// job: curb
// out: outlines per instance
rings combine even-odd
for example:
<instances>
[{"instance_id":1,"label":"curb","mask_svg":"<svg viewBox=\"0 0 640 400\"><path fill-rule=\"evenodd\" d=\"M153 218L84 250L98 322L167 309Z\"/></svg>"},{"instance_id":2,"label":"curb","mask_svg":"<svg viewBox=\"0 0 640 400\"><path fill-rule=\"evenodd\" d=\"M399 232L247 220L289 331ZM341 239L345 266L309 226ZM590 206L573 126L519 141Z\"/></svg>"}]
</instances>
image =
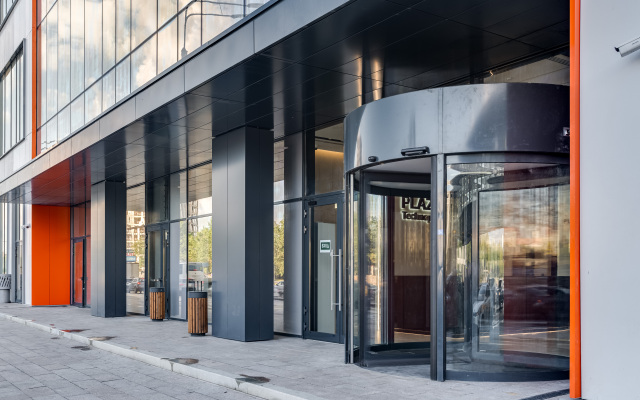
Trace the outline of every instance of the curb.
<instances>
[{"instance_id":1,"label":"curb","mask_svg":"<svg viewBox=\"0 0 640 400\"><path fill-rule=\"evenodd\" d=\"M53 335L62 337L102 350L186 376L194 378L264 399L271 400L324 400L320 397L267 383L259 384L245 381L243 377L236 377L226 372L203 367L197 367L170 361L166 358L162 358L139 350L135 350L123 345L93 340L80 335L37 323L32 321L9 315L0 312L0 319L24 325Z\"/></svg>"}]
</instances>

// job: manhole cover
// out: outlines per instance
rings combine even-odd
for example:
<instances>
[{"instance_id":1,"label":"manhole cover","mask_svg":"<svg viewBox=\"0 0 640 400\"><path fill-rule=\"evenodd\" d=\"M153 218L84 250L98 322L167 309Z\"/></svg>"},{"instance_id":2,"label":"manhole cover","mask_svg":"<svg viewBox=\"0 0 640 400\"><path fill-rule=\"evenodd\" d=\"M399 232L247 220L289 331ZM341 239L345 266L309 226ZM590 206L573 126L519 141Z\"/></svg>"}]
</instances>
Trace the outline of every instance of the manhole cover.
<instances>
[{"instance_id":1,"label":"manhole cover","mask_svg":"<svg viewBox=\"0 0 640 400\"><path fill-rule=\"evenodd\" d=\"M103 336L101 337L91 337L88 339L95 341L107 341L112 339L116 337L110 336Z\"/></svg>"},{"instance_id":2,"label":"manhole cover","mask_svg":"<svg viewBox=\"0 0 640 400\"><path fill-rule=\"evenodd\" d=\"M172 359L168 359L170 362L188 365L195 364L199 362L199 360L198 359L190 358L174 358Z\"/></svg>"},{"instance_id":3,"label":"manhole cover","mask_svg":"<svg viewBox=\"0 0 640 400\"><path fill-rule=\"evenodd\" d=\"M266 383L270 381L268 378L259 376L250 376L243 374L239 374L244 377L242 378L238 378L237 381L239 381L251 383Z\"/></svg>"},{"instance_id":4,"label":"manhole cover","mask_svg":"<svg viewBox=\"0 0 640 400\"><path fill-rule=\"evenodd\" d=\"M77 333L85 331L87 329L64 329L61 331L65 332L72 333Z\"/></svg>"},{"instance_id":5,"label":"manhole cover","mask_svg":"<svg viewBox=\"0 0 640 400\"><path fill-rule=\"evenodd\" d=\"M83 351L86 351L91 350L90 346L74 346L71 348L81 350Z\"/></svg>"}]
</instances>

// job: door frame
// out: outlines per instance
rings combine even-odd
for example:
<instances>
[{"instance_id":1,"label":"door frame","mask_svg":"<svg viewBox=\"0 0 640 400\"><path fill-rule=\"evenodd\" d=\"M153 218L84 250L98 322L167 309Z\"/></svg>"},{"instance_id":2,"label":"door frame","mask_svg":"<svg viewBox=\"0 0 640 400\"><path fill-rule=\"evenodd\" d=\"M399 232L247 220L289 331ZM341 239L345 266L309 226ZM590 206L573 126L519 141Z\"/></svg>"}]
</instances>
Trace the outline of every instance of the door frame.
<instances>
[{"instance_id":1,"label":"door frame","mask_svg":"<svg viewBox=\"0 0 640 400\"><path fill-rule=\"evenodd\" d=\"M345 298L346 277L344 271L345 260L344 245L344 215L345 197L343 192L335 192L324 195L316 196L305 199L303 206L303 233L304 237L303 242L303 284L302 335L303 339L310 339L344 344L345 339L344 324L346 297ZM341 281L335 292L341 302L340 306L336 310L336 333L332 334L309 331L310 321L309 322L310 312L310 279L311 257L315 248L314 243L312 243L313 233L311 221L312 215L312 207L329 205L331 204L337 204L337 213L336 244L341 246L335 250L342 250L342 257L341 261L337 267L337 278Z\"/></svg>"},{"instance_id":2,"label":"door frame","mask_svg":"<svg viewBox=\"0 0 640 400\"><path fill-rule=\"evenodd\" d=\"M71 304L75 306L84 308L87 306L86 291L86 274L87 270L86 255L86 237L82 237L78 238L74 238L71 240L72 266L72 289ZM81 303L75 302L76 295L75 291L76 271L76 263L75 265L76 257L76 243L82 243L82 299Z\"/></svg>"},{"instance_id":3,"label":"door frame","mask_svg":"<svg viewBox=\"0 0 640 400\"><path fill-rule=\"evenodd\" d=\"M170 272L169 274L170 246L170 222L156 223L158 224L148 225L145 228L145 287L144 310L144 315L149 315L149 291L150 287L149 272L149 233L158 231L163 232L162 245L165 246L164 259L162 260L164 264L163 277L163 285L165 289L165 315L169 316L170 294L169 286Z\"/></svg>"}]
</instances>

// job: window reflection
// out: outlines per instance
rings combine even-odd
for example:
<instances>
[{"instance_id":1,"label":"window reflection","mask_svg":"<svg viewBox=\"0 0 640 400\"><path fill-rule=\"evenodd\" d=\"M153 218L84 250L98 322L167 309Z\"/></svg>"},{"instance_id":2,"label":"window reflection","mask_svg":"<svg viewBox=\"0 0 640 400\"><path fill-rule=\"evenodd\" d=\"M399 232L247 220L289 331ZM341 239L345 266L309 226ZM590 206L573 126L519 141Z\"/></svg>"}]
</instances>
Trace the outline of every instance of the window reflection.
<instances>
[{"instance_id":1,"label":"window reflection","mask_svg":"<svg viewBox=\"0 0 640 400\"><path fill-rule=\"evenodd\" d=\"M146 42L142 46L132 53L131 58L131 91L134 91L145 84L155 76L157 71L156 48L156 35Z\"/></svg>"},{"instance_id":2,"label":"window reflection","mask_svg":"<svg viewBox=\"0 0 640 400\"><path fill-rule=\"evenodd\" d=\"M95 117L145 84L197 48L264 4L265 0L247 2L243 0L230 0L222 2L179 0L43 0L38 5L39 25L37 29L38 43L39 105L38 126L40 130L40 151L53 146L58 140L50 141L42 134L48 121L71 104L70 127L71 132L83 127L89 116ZM7 10L11 0L2 0L0 4L0 15ZM95 99L100 91L100 110L95 114ZM94 83L102 79L101 88L93 88ZM83 91L92 91L84 96Z\"/></svg>"},{"instance_id":3,"label":"window reflection","mask_svg":"<svg viewBox=\"0 0 640 400\"><path fill-rule=\"evenodd\" d=\"M118 62L127 55L128 55L131 49L131 0L116 0L116 62Z\"/></svg>"},{"instance_id":4,"label":"window reflection","mask_svg":"<svg viewBox=\"0 0 640 400\"><path fill-rule=\"evenodd\" d=\"M108 71L115 65L116 53L116 8L115 0L102 0L103 12L103 32L102 36L103 42L103 52L102 73L106 73Z\"/></svg>"},{"instance_id":5,"label":"window reflection","mask_svg":"<svg viewBox=\"0 0 640 400\"><path fill-rule=\"evenodd\" d=\"M23 54L22 50L20 50L9 62L4 68L3 72L0 76L0 156L13 148L18 142L24 138L24 102L23 95L24 91Z\"/></svg>"},{"instance_id":6,"label":"window reflection","mask_svg":"<svg viewBox=\"0 0 640 400\"><path fill-rule=\"evenodd\" d=\"M47 33L46 48L47 56L46 60L47 78L47 97L46 105L48 118L54 116L58 110L57 105L58 95L57 90L58 86L57 77L58 66L57 64L58 40L57 9L57 4L50 11L51 18L47 18Z\"/></svg>"},{"instance_id":7,"label":"window reflection","mask_svg":"<svg viewBox=\"0 0 640 400\"><path fill-rule=\"evenodd\" d=\"M71 0L71 75L71 94L70 99L74 98L84 90L84 0Z\"/></svg>"},{"instance_id":8,"label":"window reflection","mask_svg":"<svg viewBox=\"0 0 640 400\"><path fill-rule=\"evenodd\" d=\"M153 34L157 29L157 4L156 0L132 0L131 7L132 22L131 37L131 48L134 49L139 46L142 42Z\"/></svg>"},{"instance_id":9,"label":"window reflection","mask_svg":"<svg viewBox=\"0 0 640 400\"><path fill-rule=\"evenodd\" d=\"M145 282L146 255L145 240L145 184L131 189L127 190L127 214L126 225L127 229L126 240L127 282L127 313L144 314L145 310L144 299L146 287Z\"/></svg>"},{"instance_id":10,"label":"window reflection","mask_svg":"<svg viewBox=\"0 0 640 400\"><path fill-rule=\"evenodd\" d=\"M85 121L90 121L96 117L101 113L102 109L102 85L100 81L91 86L86 92L85 95Z\"/></svg>"},{"instance_id":11,"label":"window reflection","mask_svg":"<svg viewBox=\"0 0 640 400\"><path fill-rule=\"evenodd\" d=\"M102 0L85 0L85 57L84 61L85 71L85 87L87 87L97 80L98 80L102 73ZM49 21L49 16L46 21Z\"/></svg>"},{"instance_id":12,"label":"window reflection","mask_svg":"<svg viewBox=\"0 0 640 400\"><path fill-rule=\"evenodd\" d=\"M274 205L274 290L273 296L274 298L274 332L285 332L284 315L285 285L285 214L285 204Z\"/></svg>"},{"instance_id":13,"label":"window reflection","mask_svg":"<svg viewBox=\"0 0 640 400\"><path fill-rule=\"evenodd\" d=\"M174 19L158 32L158 38L160 45L158 48L158 73L161 73L172 65L177 61L177 25L178 27L177 19Z\"/></svg>"},{"instance_id":14,"label":"window reflection","mask_svg":"<svg viewBox=\"0 0 640 400\"><path fill-rule=\"evenodd\" d=\"M197 218L187 220L188 244L188 290L193 291L206 291L208 294L208 311L210 316L211 311L212 253L212 216Z\"/></svg>"},{"instance_id":15,"label":"window reflection","mask_svg":"<svg viewBox=\"0 0 640 400\"><path fill-rule=\"evenodd\" d=\"M548 164L462 164L448 166L448 222L446 284L447 369L453 371L498 372L523 372L533 368L547 370L563 370L568 368L569 342L569 173L568 166Z\"/></svg>"},{"instance_id":16,"label":"window reflection","mask_svg":"<svg viewBox=\"0 0 640 400\"><path fill-rule=\"evenodd\" d=\"M314 163L314 173L313 177L314 181L313 193L318 194L342 190L343 186L343 182L344 162L343 163L344 152L343 135L344 125L340 122L339 124L316 130L315 134Z\"/></svg>"},{"instance_id":17,"label":"window reflection","mask_svg":"<svg viewBox=\"0 0 640 400\"><path fill-rule=\"evenodd\" d=\"M188 217L210 214L212 213L212 168L210 164L207 165L189 170L188 175L188 191L187 198L188 202L187 207Z\"/></svg>"},{"instance_id":18,"label":"window reflection","mask_svg":"<svg viewBox=\"0 0 640 400\"><path fill-rule=\"evenodd\" d=\"M71 35L71 25L70 0L59 0L58 5L59 9L58 36L58 108L59 110L68 105L70 98L70 71Z\"/></svg>"},{"instance_id":19,"label":"window reflection","mask_svg":"<svg viewBox=\"0 0 640 400\"><path fill-rule=\"evenodd\" d=\"M158 0L158 27L160 27L171 18L176 15L177 11L177 0Z\"/></svg>"}]
</instances>

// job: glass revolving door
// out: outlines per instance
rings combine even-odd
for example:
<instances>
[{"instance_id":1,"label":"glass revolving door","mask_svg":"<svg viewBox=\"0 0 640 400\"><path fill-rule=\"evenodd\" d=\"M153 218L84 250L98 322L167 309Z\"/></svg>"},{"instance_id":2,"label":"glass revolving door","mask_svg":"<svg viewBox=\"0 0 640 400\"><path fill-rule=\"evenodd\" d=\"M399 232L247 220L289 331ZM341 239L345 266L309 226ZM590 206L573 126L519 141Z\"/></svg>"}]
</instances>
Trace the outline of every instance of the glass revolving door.
<instances>
[{"instance_id":1,"label":"glass revolving door","mask_svg":"<svg viewBox=\"0 0 640 400\"><path fill-rule=\"evenodd\" d=\"M445 320L446 327L447 377L462 379L506 379L510 376L516 379L532 376L554 378L568 369L569 343L569 167L561 164L503 163L450 164L447 169L447 236L445 292L446 303Z\"/></svg>"},{"instance_id":2,"label":"glass revolving door","mask_svg":"<svg viewBox=\"0 0 640 400\"><path fill-rule=\"evenodd\" d=\"M430 310L431 269L430 263L431 201L431 158L420 158L371 167L358 173L358 195L353 197L351 219L354 249L352 287L354 311L352 315L354 335L353 342L362 366L412 364L429 364L431 335Z\"/></svg>"}]
</instances>

